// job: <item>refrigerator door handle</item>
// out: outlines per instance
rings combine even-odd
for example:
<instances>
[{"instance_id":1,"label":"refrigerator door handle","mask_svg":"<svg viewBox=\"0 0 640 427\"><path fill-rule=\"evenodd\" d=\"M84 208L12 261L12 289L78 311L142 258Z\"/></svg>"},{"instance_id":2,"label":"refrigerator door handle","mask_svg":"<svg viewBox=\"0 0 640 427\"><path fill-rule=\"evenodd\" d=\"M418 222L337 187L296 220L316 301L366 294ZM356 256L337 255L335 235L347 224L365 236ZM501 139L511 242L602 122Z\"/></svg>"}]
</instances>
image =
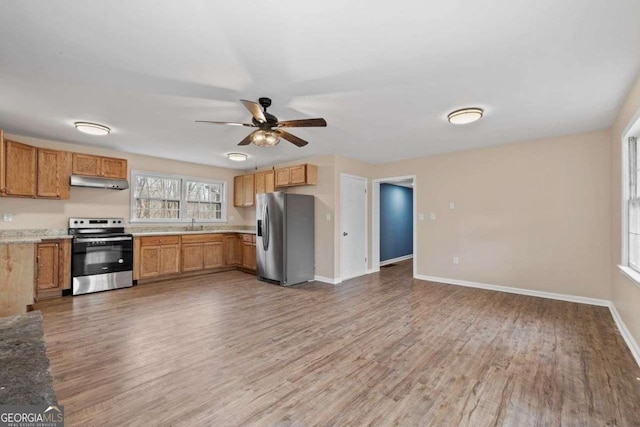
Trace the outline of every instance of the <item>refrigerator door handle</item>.
<instances>
[{"instance_id":1,"label":"refrigerator door handle","mask_svg":"<svg viewBox=\"0 0 640 427\"><path fill-rule=\"evenodd\" d=\"M270 231L269 220L269 216L268 205L265 205L263 215L263 224L262 229L263 233L262 240L263 244L263 248L265 251L268 250L269 244L269 237Z\"/></svg>"}]
</instances>

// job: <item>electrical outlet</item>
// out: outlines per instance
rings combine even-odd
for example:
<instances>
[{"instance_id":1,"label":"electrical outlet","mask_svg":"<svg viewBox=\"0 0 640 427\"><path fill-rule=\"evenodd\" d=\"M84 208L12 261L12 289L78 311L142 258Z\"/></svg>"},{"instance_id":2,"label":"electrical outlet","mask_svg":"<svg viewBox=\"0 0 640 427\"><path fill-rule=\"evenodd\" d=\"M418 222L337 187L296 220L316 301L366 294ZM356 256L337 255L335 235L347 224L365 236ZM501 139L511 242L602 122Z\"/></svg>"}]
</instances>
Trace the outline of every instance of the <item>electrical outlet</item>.
<instances>
[{"instance_id":1,"label":"electrical outlet","mask_svg":"<svg viewBox=\"0 0 640 427\"><path fill-rule=\"evenodd\" d=\"M12 220L12 213L4 213L3 217L3 221L6 222L11 222Z\"/></svg>"},{"instance_id":2,"label":"electrical outlet","mask_svg":"<svg viewBox=\"0 0 640 427\"><path fill-rule=\"evenodd\" d=\"M435 220L436 218L436 213L432 212L429 216L430 220Z\"/></svg>"},{"instance_id":3,"label":"electrical outlet","mask_svg":"<svg viewBox=\"0 0 640 427\"><path fill-rule=\"evenodd\" d=\"M453 264L458 265L459 263L459 257L455 256L453 258Z\"/></svg>"},{"instance_id":4,"label":"electrical outlet","mask_svg":"<svg viewBox=\"0 0 640 427\"><path fill-rule=\"evenodd\" d=\"M453 202L449 202L449 208L450 210L454 210L455 208L455 203Z\"/></svg>"}]
</instances>

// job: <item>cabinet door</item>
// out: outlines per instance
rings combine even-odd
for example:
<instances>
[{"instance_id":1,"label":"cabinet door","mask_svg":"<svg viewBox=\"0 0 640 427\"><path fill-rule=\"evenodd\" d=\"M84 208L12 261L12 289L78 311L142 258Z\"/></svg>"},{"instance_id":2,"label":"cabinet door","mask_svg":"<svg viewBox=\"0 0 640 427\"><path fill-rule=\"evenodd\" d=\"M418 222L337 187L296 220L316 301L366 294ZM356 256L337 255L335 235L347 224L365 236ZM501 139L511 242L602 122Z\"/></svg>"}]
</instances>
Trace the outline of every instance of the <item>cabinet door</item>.
<instances>
[{"instance_id":1,"label":"cabinet door","mask_svg":"<svg viewBox=\"0 0 640 427\"><path fill-rule=\"evenodd\" d=\"M255 244L248 242L243 242L242 245L243 256L242 259L242 266L247 269L256 270L256 249Z\"/></svg>"},{"instance_id":2,"label":"cabinet door","mask_svg":"<svg viewBox=\"0 0 640 427\"><path fill-rule=\"evenodd\" d=\"M288 168L284 168L280 169L276 169L275 172L275 187L286 186L290 184L290 169Z\"/></svg>"},{"instance_id":3,"label":"cabinet door","mask_svg":"<svg viewBox=\"0 0 640 427\"><path fill-rule=\"evenodd\" d=\"M187 244L182 244L182 272L197 271L204 269L203 258L204 257L203 250L203 243L191 243Z\"/></svg>"},{"instance_id":4,"label":"cabinet door","mask_svg":"<svg viewBox=\"0 0 640 427\"><path fill-rule=\"evenodd\" d=\"M70 168L70 153L61 151L45 149L38 149L37 160L37 196L49 198L66 199L70 199L70 186L69 182Z\"/></svg>"},{"instance_id":5,"label":"cabinet door","mask_svg":"<svg viewBox=\"0 0 640 427\"><path fill-rule=\"evenodd\" d=\"M72 170L73 174L89 176L101 176L101 157L97 156L83 154L77 153L73 153L72 166Z\"/></svg>"},{"instance_id":6,"label":"cabinet door","mask_svg":"<svg viewBox=\"0 0 640 427\"><path fill-rule=\"evenodd\" d=\"M238 207L243 206L244 190L244 181L242 176L235 176L234 179L234 204L233 202L234 207Z\"/></svg>"},{"instance_id":7,"label":"cabinet door","mask_svg":"<svg viewBox=\"0 0 640 427\"><path fill-rule=\"evenodd\" d=\"M274 184L274 170L266 171L260 172L255 174L255 194L268 193L275 191Z\"/></svg>"},{"instance_id":8,"label":"cabinet door","mask_svg":"<svg viewBox=\"0 0 640 427\"><path fill-rule=\"evenodd\" d=\"M162 275L171 274L175 274L180 272L180 249L179 245L164 245L160 247L160 263L159 274Z\"/></svg>"},{"instance_id":9,"label":"cabinet door","mask_svg":"<svg viewBox=\"0 0 640 427\"><path fill-rule=\"evenodd\" d=\"M23 196L36 197L37 149L34 147L11 141L5 141L5 162L2 166L4 167L5 188L4 193L11 196Z\"/></svg>"},{"instance_id":10,"label":"cabinet door","mask_svg":"<svg viewBox=\"0 0 640 427\"><path fill-rule=\"evenodd\" d=\"M160 274L160 246L141 246L140 251L140 278L146 278L155 277Z\"/></svg>"},{"instance_id":11,"label":"cabinet door","mask_svg":"<svg viewBox=\"0 0 640 427\"><path fill-rule=\"evenodd\" d=\"M101 176L108 178L127 179L127 159L108 158L104 157L101 160Z\"/></svg>"},{"instance_id":12,"label":"cabinet door","mask_svg":"<svg viewBox=\"0 0 640 427\"><path fill-rule=\"evenodd\" d=\"M223 257L223 246L222 242L210 242L204 244L204 269L220 268L224 266Z\"/></svg>"},{"instance_id":13,"label":"cabinet door","mask_svg":"<svg viewBox=\"0 0 640 427\"><path fill-rule=\"evenodd\" d=\"M305 165L294 166L290 167L290 184L306 184L306 170Z\"/></svg>"},{"instance_id":14,"label":"cabinet door","mask_svg":"<svg viewBox=\"0 0 640 427\"><path fill-rule=\"evenodd\" d=\"M240 247L240 241L236 235L225 235L223 240L224 248L223 246L225 266L234 266L241 265L242 261L242 251Z\"/></svg>"},{"instance_id":15,"label":"cabinet door","mask_svg":"<svg viewBox=\"0 0 640 427\"><path fill-rule=\"evenodd\" d=\"M254 206L254 174L248 175L243 175L243 206Z\"/></svg>"},{"instance_id":16,"label":"cabinet door","mask_svg":"<svg viewBox=\"0 0 640 427\"><path fill-rule=\"evenodd\" d=\"M46 290L59 288L59 275L58 271L59 265L59 243L41 243L37 245L37 255L36 282L38 290Z\"/></svg>"}]
</instances>

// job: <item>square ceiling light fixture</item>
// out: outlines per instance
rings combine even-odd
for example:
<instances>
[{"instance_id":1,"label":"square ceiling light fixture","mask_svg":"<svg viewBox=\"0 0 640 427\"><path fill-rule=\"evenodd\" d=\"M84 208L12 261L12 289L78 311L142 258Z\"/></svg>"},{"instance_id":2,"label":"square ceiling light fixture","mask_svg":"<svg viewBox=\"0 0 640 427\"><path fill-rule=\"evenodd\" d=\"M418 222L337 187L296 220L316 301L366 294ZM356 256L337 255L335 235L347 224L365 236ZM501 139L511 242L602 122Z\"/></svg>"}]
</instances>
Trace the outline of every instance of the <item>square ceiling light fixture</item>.
<instances>
[{"instance_id":1,"label":"square ceiling light fixture","mask_svg":"<svg viewBox=\"0 0 640 427\"><path fill-rule=\"evenodd\" d=\"M110 128L106 126L99 124L87 122L75 122L74 125L76 129L86 134L102 136L110 134Z\"/></svg>"},{"instance_id":2,"label":"square ceiling light fixture","mask_svg":"<svg viewBox=\"0 0 640 427\"><path fill-rule=\"evenodd\" d=\"M482 118L484 111L480 108L463 108L449 113L448 117L448 121L453 124L459 125L472 123Z\"/></svg>"},{"instance_id":3,"label":"square ceiling light fixture","mask_svg":"<svg viewBox=\"0 0 640 427\"><path fill-rule=\"evenodd\" d=\"M280 138L277 132L269 130L259 130L254 133L252 139L254 144L261 147L269 147L274 146L278 144L280 140Z\"/></svg>"}]
</instances>

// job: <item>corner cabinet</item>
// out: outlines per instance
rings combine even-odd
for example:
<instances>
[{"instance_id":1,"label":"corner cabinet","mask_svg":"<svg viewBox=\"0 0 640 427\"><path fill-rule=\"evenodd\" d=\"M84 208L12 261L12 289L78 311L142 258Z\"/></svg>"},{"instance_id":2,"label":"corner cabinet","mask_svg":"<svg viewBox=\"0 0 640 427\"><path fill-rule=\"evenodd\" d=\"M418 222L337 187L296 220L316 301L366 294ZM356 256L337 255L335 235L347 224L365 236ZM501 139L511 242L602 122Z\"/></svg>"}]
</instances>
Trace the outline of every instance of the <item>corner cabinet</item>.
<instances>
[{"instance_id":1,"label":"corner cabinet","mask_svg":"<svg viewBox=\"0 0 640 427\"><path fill-rule=\"evenodd\" d=\"M120 179L127 179L127 169L128 165L126 159L122 159L99 156L77 153L73 153L72 166L73 175L93 176L98 177Z\"/></svg>"},{"instance_id":2,"label":"corner cabinet","mask_svg":"<svg viewBox=\"0 0 640 427\"><path fill-rule=\"evenodd\" d=\"M0 195L10 197L22 197L60 199L69 199L70 195L71 153L63 151L39 148L4 139L0 145Z\"/></svg>"}]
</instances>

